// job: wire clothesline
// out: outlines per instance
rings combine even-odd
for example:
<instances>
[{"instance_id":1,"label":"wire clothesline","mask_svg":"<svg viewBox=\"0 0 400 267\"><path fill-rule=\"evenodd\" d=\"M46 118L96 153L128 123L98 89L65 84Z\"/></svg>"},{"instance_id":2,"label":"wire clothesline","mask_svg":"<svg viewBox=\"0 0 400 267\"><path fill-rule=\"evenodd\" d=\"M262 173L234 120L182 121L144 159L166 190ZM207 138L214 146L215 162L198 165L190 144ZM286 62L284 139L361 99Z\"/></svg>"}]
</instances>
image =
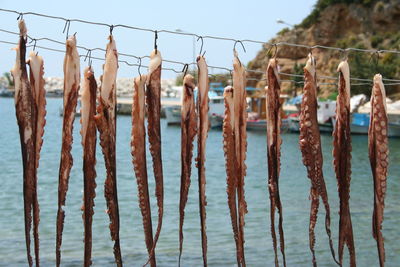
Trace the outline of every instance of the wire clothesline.
<instances>
[{"instance_id":1,"label":"wire clothesline","mask_svg":"<svg viewBox=\"0 0 400 267\"><path fill-rule=\"evenodd\" d=\"M12 10L0 9L0 11L10 12L18 14L20 19L24 15L34 15L57 19L61 19L67 22L63 30L68 29L70 21L74 21L98 25L110 26L110 34L116 26L123 27L128 26L122 24L114 25L110 25L105 23L91 22L78 19L69 19L31 12L20 13ZM57 52L66 52L62 50L36 45L37 41L49 41L58 44L65 45L64 42L45 37L35 38L28 35L30 42L35 44L27 47L39 48ZM147 66L141 64L141 60L145 58L150 58L148 55L140 56L124 53L118 53L119 55L134 58L140 61L140 64L130 63L124 60L119 60L119 62L127 64L129 66L134 66L147 68ZM393 52L400 52L391 50L366 50L355 48L348 48L344 49L338 48L334 48L343 51L351 51L349 50L373 52L377 53L386 52L390 53ZM196 34L191 34L200 38L212 38L235 41L235 45L237 42L252 41L259 43L262 41L246 40L237 40L223 37L207 36L200 36ZM89 48L77 45L77 47L86 51L86 55L80 55L80 57L85 57L85 61L92 51L107 51L103 48ZM369 79L351 77L350 79L361 83L353 83L352 86L365 85L371 85L372 81ZM292 45L297 47L312 48L333 48L318 45L310 47L305 45L282 42L280 43L273 44L273 46L281 45ZM163 59L163 61L174 64L187 65L189 66L198 64L196 62L186 63L178 61ZM384 81L391 82L389 83L385 83L385 85L400 85L400 79L393 79L383 78ZM303 77L303 75L289 73L279 72L280 75L291 77ZM323 80L338 80L338 77L326 76L318 76L318 79ZM225 67L213 66L209 65L210 68L223 70L231 73L233 70ZM289 82L297 84L303 84L305 81L299 81L284 79L281 82ZM256 70L246 69L247 72L257 73L265 75L264 71ZM253 81L266 81L265 77L261 79L251 77L246 80ZM7 30L0 29L1 32L3 32L15 35L19 35L19 33ZM163 70L168 70L177 73L182 73L182 71L171 68L167 68L163 67ZM319 85L336 85L338 83L326 82L324 83L319 83ZM156 32L166 32L175 33L175 32L162 30L158 31L147 29L143 29L146 30ZM14 44L14 43L2 40L1 43ZM89 57L98 60L104 60L103 58ZM130 28L141 29L141 28L129 26ZM182 34L182 32L176 32L178 34ZM188 33L184 33L183 34L188 35ZM269 44L264 42L263 42L265 44Z\"/></svg>"},{"instance_id":2,"label":"wire clothesline","mask_svg":"<svg viewBox=\"0 0 400 267\"><path fill-rule=\"evenodd\" d=\"M19 12L15 10L6 9L0 8L0 12L5 12L17 14L19 18L26 15L30 15L43 17L52 19L61 20L65 22L64 31L67 26L69 30L70 22L75 22L94 25L103 26L110 28L111 33L116 27L123 28L141 31L151 32L156 34L161 33L180 35L195 37L205 39L224 40L226 41L239 42L243 43L244 42L273 46L287 46L300 47L312 50L316 48L323 49L334 50L344 52L348 52L352 51L370 53L389 53L400 54L400 51L396 50L392 50L380 49L381 50L354 48L353 47L343 48L335 47L319 45L312 45L298 44L286 42L269 43L264 41L255 40L249 39L242 39L242 40L226 37L206 35L201 35L194 33L185 32L179 31L175 31L160 29L162 30L157 30L122 24L109 24L102 22L95 22L86 20L78 19L71 19L59 16L55 16L33 12Z\"/></svg>"},{"instance_id":3,"label":"wire clothesline","mask_svg":"<svg viewBox=\"0 0 400 267\"><path fill-rule=\"evenodd\" d=\"M65 53L64 50L47 47L34 44L31 44L26 47L38 48L42 49L61 53ZM135 66L139 68L148 68L148 66L137 63L131 63L125 60L118 60L119 63L123 63L129 66ZM364 83L353 83L352 86L371 85L372 81L365 79L355 78L351 78L351 79L360 81L364 81ZM298 81L286 79L281 79L281 82L285 82L299 84L304 84L304 81ZM279 72L279 74L283 76L294 77L304 77L301 75L293 74L289 73ZM385 85L400 85L400 80L385 79L394 83L385 83ZM82 46L78 46L78 47L87 51L100 50L105 51L105 49L99 48L87 48ZM178 74L182 74L182 70L178 70L171 68L162 67L163 70L172 71ZM316 78L322 80L330 79L331 80L337 80L337 77L324 76L320 76ZM133 57L139 59L146 58L150 57L146 55L141 57L133 55L119 53L119 55L123 55ZM337 85L337 83L331 82L321 82L317 85ZM163 59L163 61L173 63L185 65L186 63L181 62L177 61L167 60ZM10 44L13 45L17 45L17 43L3 40L0 40L0 43ZM247 78L248 81L264 81L267 79ZM231 71L230 69L222 67L214 66L209 66L207 67L221 69ZM106 59L98 57L93 56L89 57L96 60L103 61ZM48 38L39 38L35 41L41 40L56 41ZM88 54L80 54L79 57L87 59ZM191 63L187 65L197 64L195 63ZM214 74L210 74L210 76L215 76ZM4 31L1 28L0 31ZM63 44L65 43L59 42ZM31 37L28 38L32 39Z\"/></svg>"}]
</instances>

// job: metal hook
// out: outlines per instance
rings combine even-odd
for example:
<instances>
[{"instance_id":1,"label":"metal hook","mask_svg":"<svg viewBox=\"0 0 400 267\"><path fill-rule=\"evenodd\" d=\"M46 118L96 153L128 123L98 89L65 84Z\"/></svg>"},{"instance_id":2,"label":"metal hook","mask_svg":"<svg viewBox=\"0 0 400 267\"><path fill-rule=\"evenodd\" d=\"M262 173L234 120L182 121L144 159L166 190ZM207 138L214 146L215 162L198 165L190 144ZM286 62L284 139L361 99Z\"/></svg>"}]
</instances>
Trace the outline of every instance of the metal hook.
<instances>
[{"instance_id":1,"label":"metal hook","mask_svg":"<svg viewBox=\"0 0 400 267\"><path fill-rule=\"evenodd\" d=\"M202 53L204 41L203 43L203 37L201 36L199 36L197 40L197 41L201 40L201 45L199 55L203 54ZM204 57L204 54L203 55Z\"/></svg>"},{"instance_id":2,"label":"metal hook","mask_svg":"<svg viewBox=\"0 0 400 267\"><path fill-rule=\"evenodd\" d=\"M267 56L271 51L275 46L275 50L273 55L271 56L274 58L276 58L278 49L278 47L276 43L274 44L272 44L269 50L268 49Z\"/></svg>"},{"instance_id":3,"label":"metal hook","mask_svg":"<svg viewBox=\"0 0 400 267\"><path fill-rule=\"evenodd\" d=\"M70 20L67 19L63 30L63 32L64 34L66 30L66 40L68 39L68 35L70 26Z\"/></svg>"},{"instance_id":4,"label":"metal hook","mask_svg":"<svg viewBox=\"0 0 400 267\"><path fill-rule=\"evenodd\" d=\"M188 70L189 64L184 64L184 66L182 70L182 73L184 73L183 75L183 79L186 75Z\"/></svg>"},{"instance_id":5,"label":"metal hook","mask_svg":"<svg viewBox=\"0 0 400 267\"><path fill-rule=\"evenodd\" d=\"M157 44L158 34L156 29L155 31L155 35L154 44L155 54L157 54Z\"/></svg>"},{"instance_id":6,"label":"metal hook","mask_svg":"<svg viewBox=\"0 0 400 267\"><path fill-rule=\"evenodd\" d=\"M85 62L87 58L89 58L88 62L88 66L91 67L92 63L91 56L91 51L93 50L89 49L88 50L84 60Z\"/></svg>"},{"instance_id":7,"label":"metal hook","mask_svg":"<svg viewBox=\"0 0 400 267\"><path fill-rule=\"evenodd\" d=\"M17 18L17 20L20 20L21 19L22 21L23 17L23 13L22 12L20 13L19 14Z\"/></svg>"},{"instance_id":8,"label":"metal hook","mask_svg":"<svg viewBox=\"0 0 400 267\"><path fill-rule=\"evenodd\" d=\"M138 59L139 64L138 67L138 71L140 78L141 81L142 77L140 70L142 62L142 58L140 56Z\"/></svg>"},{"instance_id":9,"label":"metal hook","mask_svg":"<svg viewBox=\"0 0 400 267\"><path fill-rule=\"evenodd\" d=\"M376 50L371 56L370 61L373 60L374 55L376 55L375 68L375 72L377 72L378 74L379 64L380 55L379 52L380 54L379 50Z\"/></svg>"},{"instance_id":10,"label":"metal hook","mask_svg":"<svg viewBox=\"0 0 400 267\"><path fill-rule=\"evenodd\" d=\"M31 38L31 39L30 43L34 42L33 49L33 51L35 51L36 45L37 40L35 38Z\"/></svg>"},{"instance_id":11,"label":"metal hook","mask_svg":"<svg viewBox=\"0 0 400 267\"><path fill-rule=\"evenodd\" d=\"M233 49L236 50L236 44L239 43L240 43L245 53L246 53L246 50L244 45L241 40L236 40L234 44L234 45Z\"/></svg>"},{"instance_id":12,"label":"metal hook","mask_svg":"<svg viewBox=\"0 0 400 267\"><path fill-rule=\"evenodd\" d=\"M348 59L348 50L346 49L341 49L341 52L342 60L345 61Z\"/></svg>"},{"instance_id":13,"label":"metal hook","mask_svg":"<svg viewBox=\"0 0 400 267\"><path fill-rule=\"evenodd\" d=\"M114 25L110 25L110 34L111 36L114 28Z\"/></svg>"}]
</instances>

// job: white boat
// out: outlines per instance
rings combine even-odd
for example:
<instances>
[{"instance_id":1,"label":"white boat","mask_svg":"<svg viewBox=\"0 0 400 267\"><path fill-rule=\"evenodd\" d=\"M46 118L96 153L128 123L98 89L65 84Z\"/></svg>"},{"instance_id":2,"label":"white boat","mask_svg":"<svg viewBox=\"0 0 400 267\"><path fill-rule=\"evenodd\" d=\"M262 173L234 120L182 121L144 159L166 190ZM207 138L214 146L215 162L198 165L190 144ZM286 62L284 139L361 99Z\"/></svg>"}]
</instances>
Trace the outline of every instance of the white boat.
<instances>
[{"instance_id":1,"label":"white boat","mask_svg":"<svg viewBox=\"0 0 400 267\"><path fill-rule=\"evenodd\" d=\"M326 132L330 133L333 131L336 106L336 101L329 100L327 101L318 101L317 118L318 123L320 131L321 132ZM299 132L300 130L299 121L299 117L289 117L288 120L288 127L290 131L295 132ZM298 98L300 97L299 95ZM301 102L301 97L300 100Z\"/></svg>"},{"instance_id":2,"label":"white boat","mask_svg":"<svg viewBox=\"0 0 400 267\"><path fill-rule=\"evenodd\" d=\"M351 119L351 123L350 130L351 134L358 135L368 135L369 123L369 114L359 113L353 113ZM388 127L388 137L400 137L400 123L389 122ZM334 128L335 122L334 117L330 123L322 123L324 124L319 123L320 132L332 132ZM289 121L289 127L290 131L295 132L299 132L299 117L292 117Z\"/></svg>"},{"instance_id":3,"label":"white boat","mask_svg":"<svg viewBox=\"0 0 400 267\"><path fill-rule=\"evenodd\" d=\"M224 114L225 107L224 104L224 100L223 96L219 96L215 94L209 94L209 112L208 112L210 123L210 127L213 128L218 128L222 127Z\"/></svg>"},{"instance_id":4,"label":"white boat","mask_svg":"<svg viewBox=\"0 0 400 267\"><path fill-rule=\"evenodd\" d=\"M267 121L264 119L259 119L255 120L247 120L246 130L261 130L266 131L267 127ZM281 130L282 132L286 132L290 130L289 128L290 124L290 118L286 118L281 120Z\"/></svg>"},{"instance_id":5,"label":"white boat","mask_svg":"<svg viewBox=\"0 0 400 267\"><path fill-rule=\"evenodd\" d=\"M294 132L299 132L300 130L300 122L299 117L289 117L288 120L288 127L289 131ZM334 121L335 120L331 119L326 122L322 123L319 122L318 124L320 132L332 133L334 126Z\"/></svg>"},{"instance_id":6,"label":"white boat","mask_svg":"<svg viewBox=\"0 0 400 267\"><path fill-rule=\"evenodd\" d=\"M218 128L222 126L224 110L224 101L222 96L215 95L211 93L209 96L209 110L208 115L209 113L210 128ZM165 114L168 125L181 125L181 105L171 105L165 107Z\"/></svg>"},{"instance_id":7,"label":"white boat","mask_svg":"<svg viewBox=\"0 0 400 267\"><path fill-rule=\"evenodd\" d=\"M166 106L164 109L167 122L168 125L180 125L181 123L181 105L174 105L170 106Z\"/></svg>"},{"instance_id":8,"label":"white boat","mask_svg":"<svg viewBox=\"0 0 400 267\"><path fill-rule=\"evenodd\" d=\"M0 97L14 97L14 90L10 90L6 88L0 88Z\"/></svg>"}]
</instances>

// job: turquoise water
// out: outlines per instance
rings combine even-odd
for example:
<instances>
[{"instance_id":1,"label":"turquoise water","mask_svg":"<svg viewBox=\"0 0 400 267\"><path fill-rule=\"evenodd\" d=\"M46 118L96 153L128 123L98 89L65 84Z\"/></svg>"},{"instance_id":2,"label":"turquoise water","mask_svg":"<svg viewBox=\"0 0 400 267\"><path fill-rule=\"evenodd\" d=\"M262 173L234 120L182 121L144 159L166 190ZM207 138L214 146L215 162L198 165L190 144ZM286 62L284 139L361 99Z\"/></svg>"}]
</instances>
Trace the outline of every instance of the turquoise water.
<instances>
[{"instance_id":1,"label":"turquoise water","mask_svg":"<svg viewBox=\"0 0 400 267\"><path fill-rule=\"evenodd\" d=\"M0 98L0 156L0 266L26 266L26 258L24 234L21 154L13 100ZM311 256L308 245L309 195L310 184L301 161L297 134L283 134L282 165L280 186L284 217L287 266L311 266ZM245 250L248 266L273 266L273 253L270 235L269 202L266 180L266 138L263 132L248 132L248 173L245 186L248 209L245 230ZM235 250L227 203L224 160L221 131L212 129L209 134L207 146L207 225L209 266L235 266ZM48 99L48 112L39 170L40 238L42 266L55 266L55 223L57 207L58 174L62 121L58 113L62 99ZM142 266L147 259L140 211L138 207L137 187L131 162L130 145L131 120L129 116L119 116L118 120L117 157L118 186L121 226L120 235L123 258L126 266ZM371 234L371 221L373 201L373 185L368 158L366 136L353 136L353 169L351 189L351 208L358 266L378 266L377 248ZM162 120L163 157L165 184L165 213L162 231L156 253L159 266L177 266L178 250L178 212L180 177L180 128L168 126ZM82 152L79 120L75 120L73 152L74 160L67 197L65 227L63 236L62 255L63 266L82 266L83 254L83 227L81 211L83 189L82 174ZM387 266L400 266L400 139L390 139L390 164L383 233L385 238ZM103 157L98 147L97 166L97 191L93 230L93 266L113 266L112 242L109 237L108 220L103 192L105 174ZM202 266L200 231L198 208L197 174L194 169L186 212L184 232L185 236L182 266ZM332 137L323 134L324 171L332 212L332 231L336 248L338 229L338 202L336 181L331 163ZM316 250L319 266L335 266L331 258L324 228L324 212L321 207L316 232ZM157 223L153 176L149 177L152 195L153 227ZM151 166L148 158L149 171Z\"/></svg>"}]
</instances>

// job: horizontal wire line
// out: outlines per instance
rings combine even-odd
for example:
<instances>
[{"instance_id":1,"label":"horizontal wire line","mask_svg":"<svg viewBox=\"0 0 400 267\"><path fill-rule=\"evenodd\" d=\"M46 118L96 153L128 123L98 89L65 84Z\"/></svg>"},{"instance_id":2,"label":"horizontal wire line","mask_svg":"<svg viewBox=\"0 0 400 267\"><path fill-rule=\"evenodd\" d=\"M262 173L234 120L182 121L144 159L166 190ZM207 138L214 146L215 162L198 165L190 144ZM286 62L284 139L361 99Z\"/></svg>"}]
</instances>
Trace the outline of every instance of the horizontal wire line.
<instances>
[{"instance_id":1,"label":"horizontal wire line","mask_svg":"<svg viewBox=\"0 0 400 267\"><path fill-rule=\"evenodd\" d=\"M121 28L125 28L134 30L150 32L155 33L164 33L178 35L197 37L201 37L204 39L210 39L230 41L237 42L245 42L254 43L272 46L277 46L281 45L306 48L311 50L315 48L325 49L346 52L353 51L369 53L387 53L400 54L400 51L383 49L379 50L368 49L354 48L353 47L343 48L327 46L319 45L313 45L313 46L302 44L298 44L286 42L271 43L257 40L247 39L241 40L227 37L204 35L202 36L198 34L193 33L181 32L174 31L161 29L162 30L156 30L122 24L109 24L101 22L95 22L86 20L78 19L70 19L63 17L44 14L33 12L19 12L15 10L6 9L0 8L0 11L5 12L17 14L20 16L31 15L60 20L67 22L65 23L75 22L103 26L111 28L109 29Z\"/></svg>"},{"instance_id":2,"label":"horizontal wire line","mask_svg":"<svg viewBox=\"0 0 400 267\"><path fill-rule=\"evenodd\" d=\"M56 52L65 53L65 50L56 49L38 45L27 45L27 48L34 47L42 49ZM118 60L119 63L123 63L129 66L133 66L143 68L148 68L148 66L135 63L131 63L125 60ZM357 79L360 80L367 81L370 83L366 83L350 84L353 86L372 85L372 81L365 79ZM182 74L182 71L171 68L162 67L163 71L164 70L172 71L178 74ZM304 81L286 80L281 80L281 82L289 82L297 84L304 84ZM304 77L301 75L299 75L279 72L279 74L288 76L293 77ZM400 85L399 80L392 80L390 81L399 81L399 82L395 82L386 84L383 85L388 86ZM19 45L17 43L8 41L0 40L0 43L15 45ZM266 81L266 79L247 78L248 81ZM106 59L92 56L91 55L90 59L94 59L96 60L103 61ZM320 83L317 85L337 85L337 83ZM338 80L334 77L320 76L319 80L320 79L324 79L328 78ZM227 70L231 69L221 67L211 66L207 67L213 68L217 68ZM79 54L79 57L87 59L87 55ZM211 76L217 76L220 74L208 74ZM87 50L92 50L87 48L80 47ZM147 55L142 57L148 57ZM190 64L195 64L194 62ZM167 60L162 60L165 61Z\"/></svg>"},{"instance_id":3,"label":"horizontal wire line","mask_svg":"<svg viewBox=\"0 0 400 267\"><path fill-rule=\"evenodd\" d=\"M48 50L59 52L66 52L62 50L41 46L37 46L36 42L44 40L63 45L66 43L46 37L36 38L27 35L28 39L30 39L30 43L34 42L36 44L27 47L35 47L43 49ZM196 65L195 61L191 63L186 63L167 59L163 59L164 62L183 65ZM358 85L363 85L372 84L372 81L368 79L356 78L352 77L349 79L356 81L364 81L369 83L351 84L355 86ZM123 53L118 53L118 55L129 57L132 57L137 59L150 58L148 55L142 56L140 57L135 55ZM88 52L97 50L102 51L107 51L103 48L89 48L82 46L77 45L77 49L78 48L85 50ZM209 68L224 70L232 73L232 69L224 67L208 65ZM147 68L147 66L142 65L138 64L130 63L124 60L119 60L119 62L127 64L129 66L134 66ZM394 79L389 79L383 78L384 81L388 81L393 82L386 85L396 85L400 84L400 80ZM292 77L304 77L300 74L293 74L289 73L279 72L280 76L281 75ZM323 79L338 80L338 77L326 76L318 76L317 79ZM265 75L265 71L246 69L247 72L257 73ZM3 32L15 35L19 35L19 33L6 30L0 28L0 32ZM181 73L183 72L172 68L164 68L162 69L172 71L176 73ZM246 80L257 81L266 81L266 79L249 78ZM12 44L16 45L16 43L5 41L0 41L2 43ZM336 83L319 83L319 85L327 85L334 84ZM281 80L284 82L292 81L294 83L299 83L298 81L286 80ZM103 60L105 59L92 57L89 57L98 60ZM80 55L80 57L85 57L85 61L88 55ZM295 45L300 47L304 45L302 45ZM304 83L302 80L300 83Z\"/></svg>"}]
</instances>

